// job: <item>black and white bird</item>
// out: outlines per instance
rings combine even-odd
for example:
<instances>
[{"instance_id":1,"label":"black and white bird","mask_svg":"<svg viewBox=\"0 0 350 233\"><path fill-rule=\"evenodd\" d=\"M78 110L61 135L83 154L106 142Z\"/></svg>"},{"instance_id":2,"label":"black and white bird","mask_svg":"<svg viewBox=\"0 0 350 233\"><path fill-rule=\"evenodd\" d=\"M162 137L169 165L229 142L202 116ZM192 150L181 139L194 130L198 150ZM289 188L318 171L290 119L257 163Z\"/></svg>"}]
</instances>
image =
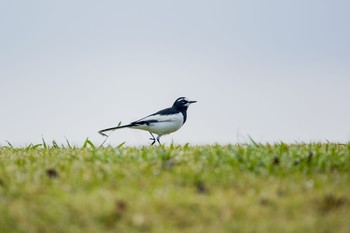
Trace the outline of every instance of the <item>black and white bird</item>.
<instances>
[{"instance_id":1,"label":"black and white bird","mask_svg":"<svg viewBox=\"0 0 350 233\"><path fill-rule=\"evenodd\" d=\"M122 125L114 127L101 130L99 132L101 135L106 136L105 132L123 128L128 128L144 130L150 132L152 138L149 138L153 141L152 145L157 141L160 145L160 140L161 136L172 133L176 131L181 128L186 121L187 117L187 110L190 105L198 101L191 101L184 97L180 97L173 103L172 107L164 109L126 125ZM153 134L157 135L156 139Z\"/></svg>"}]
</instances>

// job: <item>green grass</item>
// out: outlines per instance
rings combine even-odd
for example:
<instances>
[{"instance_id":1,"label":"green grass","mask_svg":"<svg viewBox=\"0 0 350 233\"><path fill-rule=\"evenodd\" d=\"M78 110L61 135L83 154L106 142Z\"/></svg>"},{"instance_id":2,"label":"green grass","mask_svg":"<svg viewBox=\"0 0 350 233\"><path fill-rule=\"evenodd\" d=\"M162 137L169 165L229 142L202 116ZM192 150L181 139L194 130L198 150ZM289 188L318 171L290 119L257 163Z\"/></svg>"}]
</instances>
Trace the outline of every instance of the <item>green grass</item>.
<instances>
[{"instance_id":1,"label":"green grass","mask_svg":"<svg viewBox=\"0 0 350 233\"><path fill-rule=\"evenodd\" d=\"M54 143L53 146L43 145L31 145L26 148L0 147L0 232L22 232L31 233L46 232L126 232L271 232L350 232L350 144L258 144L222 146L218 145L204 146L137 147L97 148L88 140L82 148L63 148Z\"/></svg>"}]
</instances>

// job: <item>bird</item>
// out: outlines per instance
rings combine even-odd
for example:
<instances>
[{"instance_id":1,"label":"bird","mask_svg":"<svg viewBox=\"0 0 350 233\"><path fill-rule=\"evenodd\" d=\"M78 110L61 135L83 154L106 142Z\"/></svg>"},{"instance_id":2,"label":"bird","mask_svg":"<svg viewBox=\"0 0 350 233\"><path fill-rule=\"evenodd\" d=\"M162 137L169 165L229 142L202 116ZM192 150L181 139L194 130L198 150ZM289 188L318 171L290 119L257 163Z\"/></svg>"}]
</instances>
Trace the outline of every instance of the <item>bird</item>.
<instances>
[{"instance_id":1,"label":"bird","mask_svg":"<svg viewBox=\"0 0 350 233\"><path fill-rule=\"evenodd\" d=\"M187 119L187 110L190 105L198 101L192 101L185 97L178 97L175 101L171 107L164 109L152 114L138 120L125 125L119 125L115 127L107 128L97 132L103 136L107 136L104 132L125 128L137 129L147 131L153 136L149 139L152 140L151 145L155 145L156 140L160 146L160 138L164 135L172 133L178 130L183 126ZM154 136L156 133L157 137Z\"/></svg>"}]
</instances>

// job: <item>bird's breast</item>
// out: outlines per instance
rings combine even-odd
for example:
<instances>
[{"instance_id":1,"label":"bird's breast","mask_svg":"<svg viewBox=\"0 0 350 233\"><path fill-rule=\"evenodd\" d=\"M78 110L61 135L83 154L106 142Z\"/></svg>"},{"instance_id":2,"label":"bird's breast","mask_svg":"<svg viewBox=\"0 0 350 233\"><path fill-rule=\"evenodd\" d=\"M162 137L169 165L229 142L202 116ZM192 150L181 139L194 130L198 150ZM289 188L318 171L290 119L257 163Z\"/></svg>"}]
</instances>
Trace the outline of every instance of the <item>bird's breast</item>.
<instances>
[{"instance_id":1,"label":"bird's breast","mask_svg":"<svg viewBox=\"0 0 350 233\"><path fill-rule=\"evenodd\" d=\"M157 117L156 116L152 117L152 121L148 122L150 123L134 126L133 128L149 131L155 134L159 135L163 135L171 133L176 131L182 127L183 123L183 117L182 113L177 113L179 114L168 115Z\"/></svg>"}]
</instances>

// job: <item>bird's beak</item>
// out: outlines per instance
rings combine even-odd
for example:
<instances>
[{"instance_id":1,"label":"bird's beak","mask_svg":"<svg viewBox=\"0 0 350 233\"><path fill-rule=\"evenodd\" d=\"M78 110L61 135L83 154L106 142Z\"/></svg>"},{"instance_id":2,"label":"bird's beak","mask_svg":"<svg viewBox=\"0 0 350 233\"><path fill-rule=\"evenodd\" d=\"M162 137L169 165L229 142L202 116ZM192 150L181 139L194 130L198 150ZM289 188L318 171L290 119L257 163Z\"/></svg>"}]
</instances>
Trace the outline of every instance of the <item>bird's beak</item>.
<instances>
[{"instance_id":1,"label":"bird's beak","mask_svg":"<svg viewBox=\"0 0 350 233\"><path fill-rule=\"evenodd\" d=\"M188 101L188 103L193 104L191 103L196 103L198 101Z\"/></svg>"}]
</instances>

